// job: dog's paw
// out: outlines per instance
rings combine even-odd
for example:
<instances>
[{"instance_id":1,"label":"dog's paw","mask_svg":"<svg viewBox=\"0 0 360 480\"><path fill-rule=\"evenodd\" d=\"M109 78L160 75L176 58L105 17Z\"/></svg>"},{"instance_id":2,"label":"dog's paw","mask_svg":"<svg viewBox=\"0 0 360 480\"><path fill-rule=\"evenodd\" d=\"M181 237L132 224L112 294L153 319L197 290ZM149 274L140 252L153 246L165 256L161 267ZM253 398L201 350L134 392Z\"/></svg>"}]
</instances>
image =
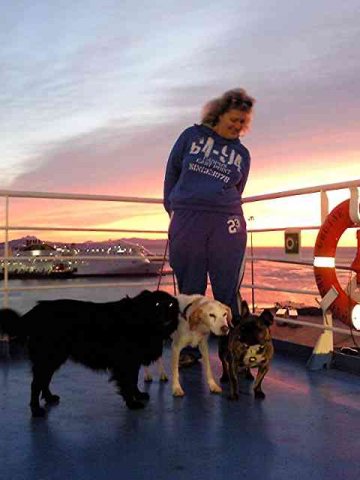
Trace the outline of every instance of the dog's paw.
<instances>
[{"instance_id":1,"label":"dog's paw","mask_svg":"<svg viewBox=\"0 0 360 480\"><path fill-rule=\"evenodd\" d=\"M196 363L198 363L200 357L195 353L181 353L179 360L179 368L184 368L189 367L195 364Z\"/></svg>"},{"instance_id":2,"label":"dog's paw","mask_svg":"<svg viewBox=\"0 0 360 480\"><path fill-rule=\"evenodd\" d=\"M207 384L209 385L210 392L215 393L220 393L222 392L222 388L218 385L217 385L215 381L211 381Z\"/></svg>"},{"instance_id":3,"label":"dog's paw","mask_svg":"<svg viewBox=\"0 0 360 480\"><path fill-rule=\"evenodd\" d=\"M236 392L235 394L232 394L228 395L228 399L232 401L236 401L239 400L239 396Z\"/></svg>"},{"instance_id":4,"label":"dog's paw","mask_svg":"<svg viewBox=\"0 0 360 480\"><path fill-rule=\"evenodd\" d=\"M145 404L141 402L136 400L131 400L133 401L127 401L126 404L129 409L134 410L143 409L145 406Z\"/></svg>"},{"instance_id":5,"label":"dog's paw","mask_svg":"<svg viewBox=\"0 0 360 480\"><path fill-rule=\"evenodd\" d=\"M168 382L168 378L166 374L161 374L160 377L160 381L163 382Z\"/></svg>"},{"instance_id":6,"label":"dog's paw","mask_svg":"<svg viewBox=\"0 0 360 480\"><path fill-rule=\"evenodd\" d=\"M144 392L138 391L140 392L136 392L135 396L134 394L135 400L142 401L148 401L150 399L150 395L146 392Z\"/></svg>"},{"instance_id":7,"label":"dog's paw","mask_svg":"<svg viewBox=\"0 0 360 480\"><path fill-rule=\"evenodd\" d=\"M60 401L60 397L57 395L51 395L47 397L46 396L45 401L47 405L57 405Z\"/></svg>"},{"instance_id":8,"label":"dog's paw","mask_svg":"<svg viewBox=\"0 0 360 480\"><path fill-rule=\"evenodd\" d=\"M254 391L254 395L256 399L258 399L262 400L266 398L266 396L264 392L260 390L256 391Z\"/></svg>"},{"instance_id":9,"label":"dog's paw","mask_svg":"<svg viewBox=\"0 0 360 480\"><path fill-rule=\"evenodd\" d=\"M148 373L144 375L144 382L149 383L151 383L153 380L152 375L149 373Z\"/></svg>"},{"instance_id":10,"label":"dog's paw","mask_svg":"<svg viewBox=\"0 0 360 480\"><path fill-rule=\"evenodd\" d=\"M223 383L227 383L229 382L229 378L228 374L224 373L223 374L220 378L220 382Z\"/></svg>"},{"instance_id":11,"label":"dog's paw","mask_svg":"<svg viewBox=\"0 0 360 480\"><path fill-rule=\"evenodd\" d=\"M180 384L179 386L173 387L172 391L173 395L173 396L178 397L182 397L186 394L185 393L181 387Z\"/></svg>"},{"instance_id":12,"label":"dog's paw","mask_svg":"<svg viewBox=\"0 0 360 480\"><path fill-rule=\"evenodd\" d=\"M44 407L36 406L31 406L32 417L37 418L45 417L46 415L46 409L42 408Z\"/></svg>"}]
</instances>

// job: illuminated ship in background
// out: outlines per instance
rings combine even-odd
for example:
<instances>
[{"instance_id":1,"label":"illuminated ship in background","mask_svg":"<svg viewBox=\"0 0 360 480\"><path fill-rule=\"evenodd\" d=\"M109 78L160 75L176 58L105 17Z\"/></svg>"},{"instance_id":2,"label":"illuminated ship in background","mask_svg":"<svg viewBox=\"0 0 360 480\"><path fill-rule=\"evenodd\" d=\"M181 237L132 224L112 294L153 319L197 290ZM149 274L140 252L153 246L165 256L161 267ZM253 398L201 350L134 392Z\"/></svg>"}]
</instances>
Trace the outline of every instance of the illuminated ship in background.
<instances>
[{"instance_id":1,"label":"illuminated ship in background","mask_svg":"<svg viewBox=\"0 0 360 480\"><path fill-rule=\"evenodd\" d=\"M138 276L158 275L160 268L160 259L152 254L142 246L121 240L112 245L108 245L104 242L93 242L85 244L57 245L44 242L38 239L30 239L24 244L12 250L12 259L8 261L9 278L32 278L53 277L57 278L73 276L140 275ZM2 271L4 266L2 261Z\"/></svg>"}]
</instances>

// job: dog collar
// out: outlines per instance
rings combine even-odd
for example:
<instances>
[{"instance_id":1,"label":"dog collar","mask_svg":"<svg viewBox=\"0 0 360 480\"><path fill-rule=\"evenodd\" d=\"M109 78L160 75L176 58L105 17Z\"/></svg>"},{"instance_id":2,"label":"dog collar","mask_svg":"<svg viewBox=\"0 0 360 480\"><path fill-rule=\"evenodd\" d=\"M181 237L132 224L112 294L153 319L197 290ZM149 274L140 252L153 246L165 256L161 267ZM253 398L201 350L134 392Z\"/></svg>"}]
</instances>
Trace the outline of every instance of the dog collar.
<instances>
[{"instance_id":1,"label":"dog collar","mask_svg":"<svg viewBox=\"0 0 360 480\"><path fill-rule=\"evenodd\" d=\"M193 304L195 302L192 302L187 305L186 306L183 311L182 313L181 311L181 316L186 320L187 320L186 315L186 313Z\"/></svg>"},{"instance_id":2,"label":"dog collar","mask_svg":"<svg viewBox=\"0 0 360 480\"><path fill-rule=\"evenodd\" d=\"M184 312L180 312L180 315L186 320L187 320L186 315L187 312L194 303L198 303L199 306L204 304L208 303L208 299L206 298L202 298L199 300L200 299L196 299L187 305L186 306L183 311Z\"/></svg>"}]
</instances>

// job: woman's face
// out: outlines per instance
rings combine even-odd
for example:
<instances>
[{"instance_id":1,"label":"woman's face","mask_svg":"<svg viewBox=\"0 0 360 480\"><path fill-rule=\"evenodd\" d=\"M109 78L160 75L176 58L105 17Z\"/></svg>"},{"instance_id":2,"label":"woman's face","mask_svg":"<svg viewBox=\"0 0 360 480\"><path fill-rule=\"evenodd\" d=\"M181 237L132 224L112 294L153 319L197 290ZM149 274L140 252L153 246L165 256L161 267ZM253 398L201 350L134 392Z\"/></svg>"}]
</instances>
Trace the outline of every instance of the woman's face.
<instances>
[{"instance_id":1,"label":"woman's face","mask_svg":"<svg viewBox=\"0 0 360 480\"><path fill-rule=\"evenodd\" d=\"M231 109L220 116L217 125L213 128L219 135L225 138L230 140L239 138L240 134L244 131L249 127L251 120L252 114L253 113L235 109Z\"/></svg>"}]
</instances>

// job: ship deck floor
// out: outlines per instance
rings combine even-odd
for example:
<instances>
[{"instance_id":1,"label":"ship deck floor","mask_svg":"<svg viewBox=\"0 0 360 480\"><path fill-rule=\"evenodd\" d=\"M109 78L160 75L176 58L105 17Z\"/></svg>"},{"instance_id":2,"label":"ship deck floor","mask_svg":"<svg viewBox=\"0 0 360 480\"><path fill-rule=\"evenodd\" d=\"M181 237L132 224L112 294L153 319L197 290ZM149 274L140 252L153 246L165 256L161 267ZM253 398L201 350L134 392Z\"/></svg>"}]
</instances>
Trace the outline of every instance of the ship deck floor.
<instances>
[{"instance_id":1,"label":"ship deck floor","mask_svg":"<svg viewBox=\"0 0 360 480\"><path fill-rule=\"evenodd\" d=\"M144 411L129 411L104 373L97 373L69 361L53 376L53 391L61 396L60 404L50 409L46 418L32 420L28 406L31 375L30 366L24 354L11 352L9 359L0 359L0 430L1 434L0 461L0 478L6 480L124 479L129 480L236 479L293 480L306 478L359 480L360 474L360 376L335 370L308 371L302 359L277 354L263 384L267 397L264 401L255 400L252 395L250 382L244 380L241 384L243 393L237 403L226 399L226 387L223 395L210 394L203 379L201 363L181 370L182 383L187 395L182 399L172 397L170 384L159 383L155 373L153 383L144 386L152 397ZM216 375L220 373L215 342L210 341L211 359ZM165 362L169 369L169 348L165 347Z\"/></svg>"}]
</instances>

